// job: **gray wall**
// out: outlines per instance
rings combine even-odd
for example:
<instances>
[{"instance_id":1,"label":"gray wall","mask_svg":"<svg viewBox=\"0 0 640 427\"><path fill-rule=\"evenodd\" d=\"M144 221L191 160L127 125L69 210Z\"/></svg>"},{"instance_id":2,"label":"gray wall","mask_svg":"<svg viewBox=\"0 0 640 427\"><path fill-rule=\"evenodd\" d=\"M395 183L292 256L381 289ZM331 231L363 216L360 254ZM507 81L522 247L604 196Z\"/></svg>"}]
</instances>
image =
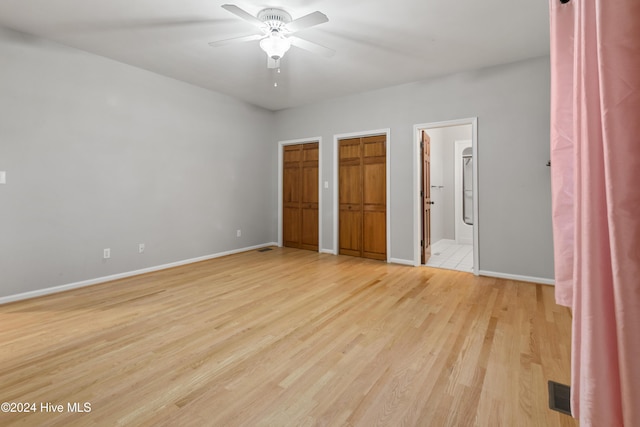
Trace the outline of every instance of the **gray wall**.
<instances>
[{"instance_id":1,"label":"gray wall","mask_svg":"<svg viewBox=\"0 0 640 427\"><path fill-rule=\"evenodd\" d=\"M126 65L0 27L0 170L7 172L7 185L0 185L0 297L61 285L275 241L277 154L273 144L274 113L238 101L234 99ZM102 260L103 247L112 251L110 260ZM138 243L146 243L146 253L137 254ZM236 229L242 229L242 237L236 238Z\"/></svg>"},{"instance_id":2,"label":"gray wall","mask_svg":"<svg viewBox=\"0 0 640 427\"><path fill-rule=\"evenodd\" d=\"M541 58L361 94L276 113L257 108L225 96L45 40L0 28L0 170L7 171L7 185L0 185L0 297L12 295L277 241L277 141L318 136L324 137L322 179L330 181L330 188L323 191L323 248L333 250L333 134L391 128L391 257L404 260L413 259L413 124L478 116L479 124L480 270L544 278L553 277L548 168L544 166L549 156L549 59ZM112 259L102 260L102 249L111 247ZM146 243L146 253L137 254L138 243ZM235 229L243 229L239 239Z\"/></svg>"},{"instance_id":3,"label":"gray wall","mask_svg":"<svg viewBox=\"0 0 640 427\"><path fill-rule=\"evenodd\" d=\"M413 125L478 116L478 137L480 270L548 279L553 277L549 170L545 165L549 158L549 81L549 57L544 57L360 94L279 112L276 116L276 139L281 140L318 136L331 143L335 134L386 128L391 128L391 258L413 261L413 215ZM322 154L323 162L322 179L330 181L329 189L323 190L323 240L325 249L333 250L333 146L326 142Z\"/></svg>"}]
</instances>

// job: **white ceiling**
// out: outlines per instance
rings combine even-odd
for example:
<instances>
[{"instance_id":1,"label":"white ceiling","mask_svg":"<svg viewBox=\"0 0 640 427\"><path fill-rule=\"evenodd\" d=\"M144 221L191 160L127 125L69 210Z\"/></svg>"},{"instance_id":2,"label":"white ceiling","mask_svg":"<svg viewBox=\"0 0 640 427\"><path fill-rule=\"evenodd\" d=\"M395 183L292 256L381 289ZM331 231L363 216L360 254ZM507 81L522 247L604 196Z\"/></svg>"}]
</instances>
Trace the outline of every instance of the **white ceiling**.
<instances>
[{"instance_id":1,"label":"white ceiling","mask_svg":"<svg viewBox=\"0 0 640 427\"><path fill-rule=\"evenodd\" d=\"M0 5L0 25L51 39L58 42L229 95L271 110L293 107L354 93L421 80L440 75L546 55L549 51L548 0L400 0L395 2L379 0L25 0L1 0ZM256 28L220 7L224 3L235 4L253 14L266 7L282 7L295 19L317 10L327 14L329 22L300 32L295 35L336 50L336 55L328 59L294 47L282 58L280 75L266 68L266 56L255 41L213 48L207 42L255 33Z\"/></svg>"}]
</instances>

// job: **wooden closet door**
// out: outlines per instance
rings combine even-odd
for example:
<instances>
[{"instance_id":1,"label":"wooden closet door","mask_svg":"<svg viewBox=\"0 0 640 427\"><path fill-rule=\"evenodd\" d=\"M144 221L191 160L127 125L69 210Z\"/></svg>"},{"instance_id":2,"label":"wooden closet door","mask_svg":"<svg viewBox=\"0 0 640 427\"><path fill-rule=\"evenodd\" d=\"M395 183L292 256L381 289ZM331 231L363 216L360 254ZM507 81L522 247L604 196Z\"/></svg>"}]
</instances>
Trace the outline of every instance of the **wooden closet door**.
<instances>
[{"instance_id":1,"label":"wooden closet door","mask_svg":"<svg viewBox=\"0 0 640 427\"><path fill-rule=\"evenodd\" d=\"M318 171L319 147L318 143L290 145L283 147L283 222L282 226L283 234L283 246L313 250L318 250Z\"/></svg>"},{"instance_id":2,"label":"wooden closet door","mask_svg":"<svg viewBox=\"0 0 640 427\"><path fill-rule=\"evenodd\" d=\"M362 202L361 143L360 138L340 140L339 143L339 254L362 256Z\"/></svg>"},{"instance_id":3,"label":"wooden closet door","mask_svg":"<svg viewBox=\"0 0 640 427\"><path fill-rule=\"evenodd\" d=\"M287 247L299 247L300 240L301 220L300 210L301 196L301 171L300 164L302 157L302 151L300 145L283 146L283 245Z\"/></svg>"},{"instance_id":4,"label":"wooden closet door","mask_svg":"<svg viewBox=\"0 0 640 427\"><path fill-rule=\"evenodd\" d=\"M386 260L386 136L375 136L371 137L339 140L339 254Z\"/></svg>"},{"instance_id":5,"label":"wooden closet door","mask_svg":"<svg viewBox=\"0 0 640 427\"><path fill-rule=\"evenodd\" d=\"M301 233L300 248L311 250L318 250L318 224L319 218L318 211L319 157L319 143L310 143L308 144L302 144L301 178Z\"/></svg>"},{"instance_id":6,"label":"wooden closet door","mask_svg":"<svg viewBox=\"0 0 640 427\"><path fill-rule=\"evenodd\" d=\"M386 136L373 136L362 139L363 155L362 165L363 185L363 257L386 261L386 141Z\"/></svg>"}]
</instances>

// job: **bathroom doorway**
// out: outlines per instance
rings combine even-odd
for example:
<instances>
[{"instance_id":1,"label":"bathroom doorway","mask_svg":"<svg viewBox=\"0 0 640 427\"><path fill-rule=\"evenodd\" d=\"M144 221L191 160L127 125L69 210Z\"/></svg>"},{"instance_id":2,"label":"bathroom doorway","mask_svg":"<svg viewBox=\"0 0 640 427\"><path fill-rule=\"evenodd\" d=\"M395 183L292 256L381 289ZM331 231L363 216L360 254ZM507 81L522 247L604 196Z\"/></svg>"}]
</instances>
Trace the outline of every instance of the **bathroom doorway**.
<instances>
[{"instance_id":1,"label":"bathroom doorway","mask_svg":"<svg viewBox=\"0 0 640 427\"><path fill-rule=\"evenodd\" d=\"M416 145L416 190L415 202L417 206L414 223L415 257L415 265L421 265L470 272L477 274L479 261L477 231L477 160L476 127L477 119L473 118L444 122L430 123L414 126Z\"/></svg>"}]
</instances>

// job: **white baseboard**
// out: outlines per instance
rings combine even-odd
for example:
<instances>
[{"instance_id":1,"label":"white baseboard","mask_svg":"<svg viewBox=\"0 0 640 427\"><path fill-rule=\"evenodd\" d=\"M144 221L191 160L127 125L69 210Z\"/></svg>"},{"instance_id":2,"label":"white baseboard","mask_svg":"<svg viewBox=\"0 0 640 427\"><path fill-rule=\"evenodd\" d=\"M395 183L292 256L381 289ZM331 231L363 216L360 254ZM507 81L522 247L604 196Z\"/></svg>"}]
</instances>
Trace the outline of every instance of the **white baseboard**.
<instances>
[{"instance_id":1,"label":"white baseboard","mask_svg":"<svg viewBox=\"0 0 640 427\"><path fill-rule=\"evenodd\" d=\"M28 299L69 290L93 285L138 275L171 268L239 253L258 249L270 246L277 246L277 243L272 242L254 246L236 249L209 255L146 268L138 270L111 275L68 284L51 287L27 292L3 297L0 297L0 305L21 300Z\"/></svg>"},{"instance_id":2,"label":"white baseboard","mask_svg":"<svg viewBox=\"0 0 640 427\"><path fill-rule=\"evenodd\" d=\"M478 275L484 276L500 278L519 281L530 282L540 284L551 285L555 286L555 280L553 279L535 277L509 274L489 271L484 270L480 270Z\"/></svg>"},{"instance_id":3,"label":"white baseboard","mask_svg":"<svg viewBox=\"0 0 640 427\"><path fill-rule=\"evenodd\" d=\"M391 263L404 265L411 266L415 266L415 262L413 260L409 260L394 258L390 258L389 261Z\"/></svg>"}]
</instances>

